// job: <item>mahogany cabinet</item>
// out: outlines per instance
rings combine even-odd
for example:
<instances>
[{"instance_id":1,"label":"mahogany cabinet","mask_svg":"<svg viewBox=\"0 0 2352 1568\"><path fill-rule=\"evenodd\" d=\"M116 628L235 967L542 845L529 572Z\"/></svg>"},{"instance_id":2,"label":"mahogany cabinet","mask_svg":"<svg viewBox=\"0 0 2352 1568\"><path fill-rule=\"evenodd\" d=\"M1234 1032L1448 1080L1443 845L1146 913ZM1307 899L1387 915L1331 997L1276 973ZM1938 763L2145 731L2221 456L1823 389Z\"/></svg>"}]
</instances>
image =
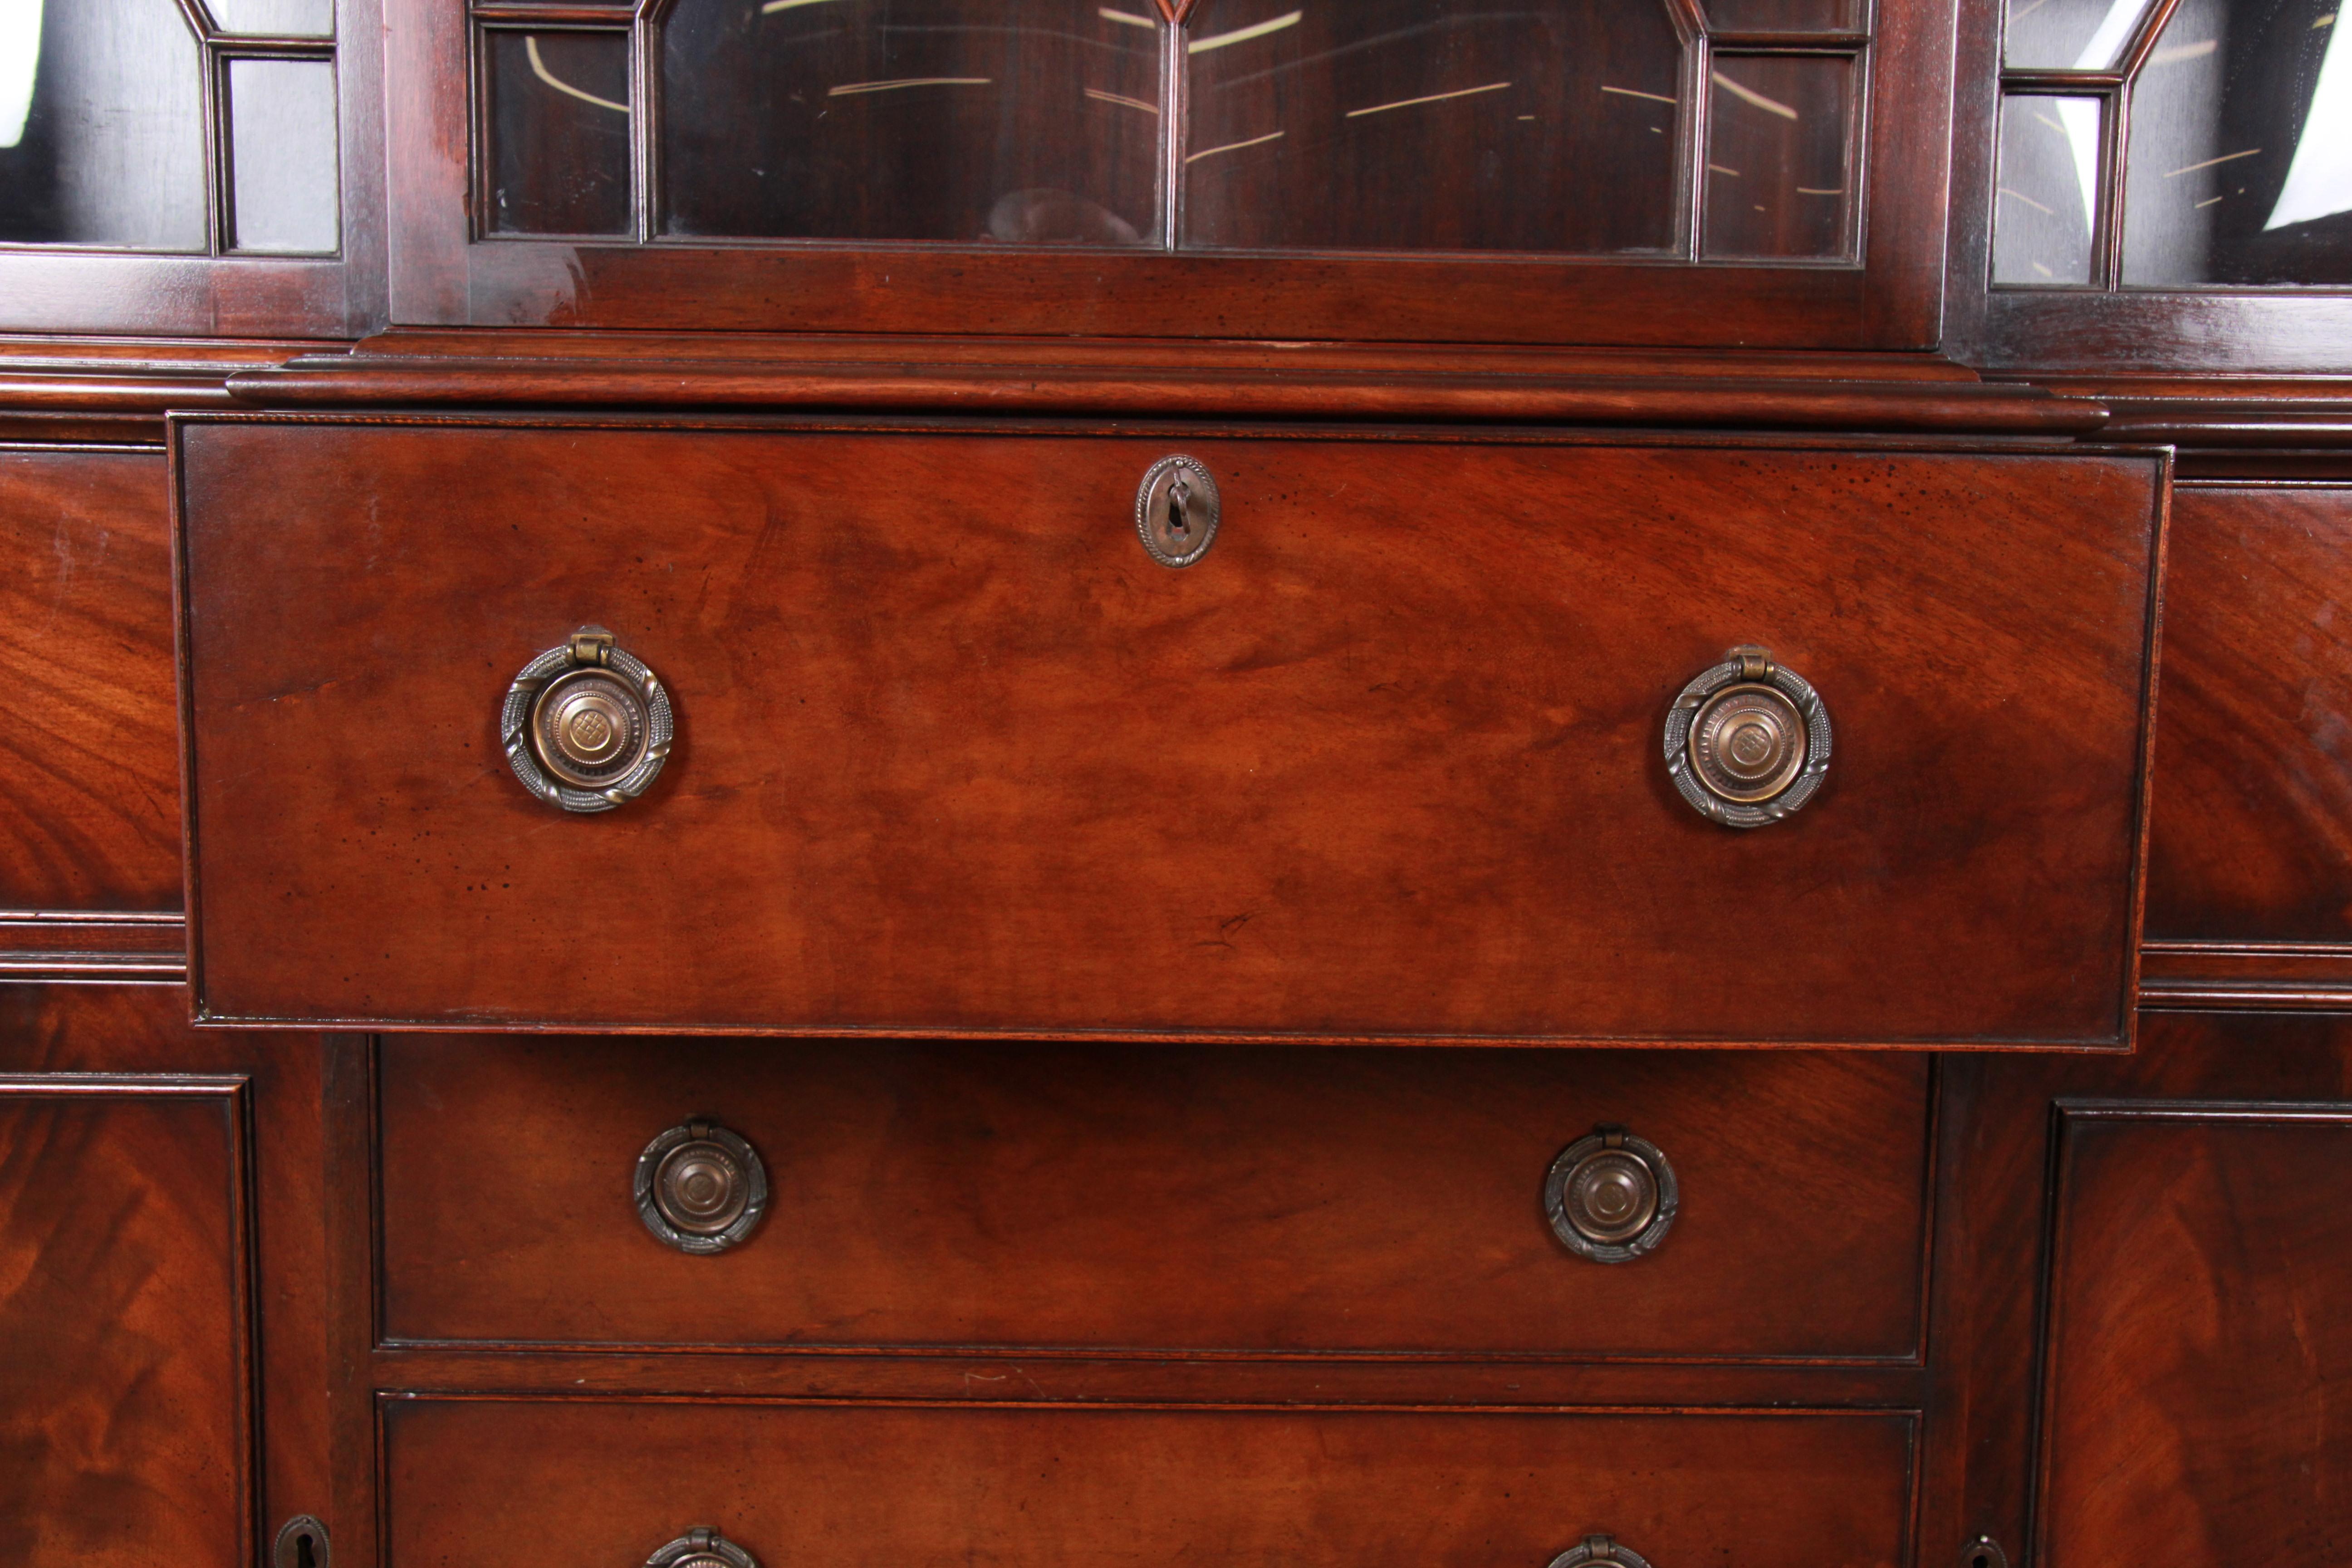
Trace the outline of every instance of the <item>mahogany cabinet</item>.
<instances>
[{"instance_id":1,"label":"mahogany cabinet","mask_svg":"<svg viewBox=\"0 0 2352 1568\"><path fill-rule=\"evenodd\" d=\"M2352 1543L2347 1153L2352 1108L2352 53L2321 0L1554 0L1508 10L1433 0L50 0L0 10L0 637L16 727L0 759L0 1560L145 1568L464 1568L521 1558L648 1568L1177 1562L2054 1568L2187 1558L2328 1565Z\"/></svg>"}]
</instances>

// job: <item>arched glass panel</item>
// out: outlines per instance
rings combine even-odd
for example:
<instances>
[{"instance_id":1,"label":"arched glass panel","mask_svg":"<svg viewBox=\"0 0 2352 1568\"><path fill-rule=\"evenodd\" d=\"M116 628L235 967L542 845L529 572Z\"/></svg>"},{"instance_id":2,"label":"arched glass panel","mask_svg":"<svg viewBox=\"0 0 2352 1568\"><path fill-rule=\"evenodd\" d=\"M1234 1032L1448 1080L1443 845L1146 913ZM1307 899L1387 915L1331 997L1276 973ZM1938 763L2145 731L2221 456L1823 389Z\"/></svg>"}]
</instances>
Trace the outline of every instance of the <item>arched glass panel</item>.
<instances>
[{"instance_id":1,"label":"arched glass panel","mask_svg":"<svg viewBox=\"0 0 2352 1568\"><path fill-rule=\"evenodd\" d=\"M1593 253L1666 251L1677 243L1683 46L1658 0L1526 0L1508 5L1484 0L1205 0L1188 19L1181 235L1193 247L1496 250Z\"/></svg>"},{"instance_id":2,"label":"arched glass panel","mask_svg":"<svg viewBox=\"0 0 2352 1568\"><path fill-rule=\"evenodd\" d=\"M1159 244L1161 30L1153 0L1016 0L983 5L966 0L679 0L661 30L663 231L677 236L1111 245Z\"/></svg>"},{"instance_id":3,"label":"arched glass panel","mask_svg":"<svg viewBox=\"0 0 2352 1568\"><path fill-rule=\"evenodd\" d=\"M154 251L205 251L208 246L205 111L201 47L172 0L20 0L0 9L0 242L84 245Z\"/></svg>"}]
</instances>

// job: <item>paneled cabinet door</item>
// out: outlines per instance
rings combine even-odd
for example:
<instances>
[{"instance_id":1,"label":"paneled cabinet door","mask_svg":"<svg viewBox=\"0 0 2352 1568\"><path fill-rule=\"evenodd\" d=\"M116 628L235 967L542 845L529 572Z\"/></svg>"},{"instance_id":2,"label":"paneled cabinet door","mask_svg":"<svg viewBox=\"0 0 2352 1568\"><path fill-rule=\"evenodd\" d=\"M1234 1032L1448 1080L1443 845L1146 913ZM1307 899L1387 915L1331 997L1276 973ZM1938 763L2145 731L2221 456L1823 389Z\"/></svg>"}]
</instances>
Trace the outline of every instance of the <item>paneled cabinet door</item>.
<instances>
[{"instance_id":1,"label":"paneled cabinet door","mask_svg":"<svg viewBox=\"0 0 2352 1568\"><path fill-rule=\"evenodd\" d=\"M2352 1546L2352 1514L2342 1500L2352 1482L2352 1112L2341 1105L2063 1101L2049 1336L2042 1563L2058 1568L2129 1562L2227 1561L2298 1566L2342 1562Z\"/></svg>"}]
</instances>

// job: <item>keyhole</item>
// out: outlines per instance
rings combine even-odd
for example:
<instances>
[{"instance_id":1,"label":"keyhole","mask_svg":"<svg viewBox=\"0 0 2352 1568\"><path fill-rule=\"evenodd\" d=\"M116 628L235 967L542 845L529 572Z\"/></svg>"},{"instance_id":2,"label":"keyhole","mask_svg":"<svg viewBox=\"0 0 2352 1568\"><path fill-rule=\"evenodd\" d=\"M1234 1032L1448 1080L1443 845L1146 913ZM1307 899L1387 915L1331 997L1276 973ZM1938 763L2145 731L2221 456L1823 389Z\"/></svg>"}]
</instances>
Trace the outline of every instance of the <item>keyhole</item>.
<instances>
[{"instance_id":1,"label":"keyhole","mask_svg":"<svg viewBox=\"0 0 2352 1568\"><path fill-rule=\"evenodd\" d=\"M296 1537L296 1568L318 1568L312 1537L306 1532Z\"/></svg>"},{"instance_id":2,"label":"keyhole","mask_svg":"<svg viewBox=\"0 0 2352 1568\"><path fill-rule=\"evenodd\" d=\"M1171 534L1181 540L1189 535L1189 519L1187 514L1189 486L1186 480L1180 477L1172 483L1168 494L1167 527Z\"/></svg>"}]
</instances>

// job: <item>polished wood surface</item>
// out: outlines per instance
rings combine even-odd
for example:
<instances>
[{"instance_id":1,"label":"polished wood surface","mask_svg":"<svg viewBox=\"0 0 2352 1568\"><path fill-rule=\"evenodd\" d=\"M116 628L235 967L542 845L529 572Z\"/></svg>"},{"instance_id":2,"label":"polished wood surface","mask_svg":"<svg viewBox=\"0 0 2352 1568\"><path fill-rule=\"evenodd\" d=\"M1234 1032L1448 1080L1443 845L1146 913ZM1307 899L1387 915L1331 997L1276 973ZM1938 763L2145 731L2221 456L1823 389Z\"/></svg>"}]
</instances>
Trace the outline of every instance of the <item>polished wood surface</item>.
<instances>
[{"instance_id":1,"label":"polished wood surface","mask_svg":"<svg viewBox=\"0 0 2352 1568\"><path fill-rule=\"evenodd\" d=\"M554 1563L628 1563L697 1526L715 1528L767 1563L876 1564L962 1556L976 1550L1044 1568L1202 1559L1260 1562L1340 1559L1376 1566L1543 1564L1592 1533L1610 1532L1658 1564L1731 1560L1762 1568L1894 1568L1904 1553L1912 1419L1904 1412L1662 1414L1258 1411L1010 1407L952 1409L392 1397L385 1402L388 1568L502 1557L521 1541Z\"/></svg>"},{"instance_id":2,"label":"polished wood surface","mask_svg":"<svg viewBox=\"0 0 2352 1568\"><path fill-rule=\"evenodd\" d=\"M2127 1037L2158 468L2151 460L1621 446L804 434L252 422L182 426L198 1002L207 1016L790 1029L2118 1045ZM678 747L651 795L596 821L557 817L509 777L493 725L508 681L528 658L590 619L612 626L676 694ZM1792 821L1747 835L1711 826L1675 797L1657 748L1665 708L1683 683L1746 641L1763 641L1825 693L1840 738L1827 794ZM1137 547L1131 497L1146 466L1181 447L1217 473L1227 521L1202 565L1169 573ZM1951 523L2000 524L1997 546Z\"/></svg>"},{"instance_id":3,"label":"polished wood surface","mask_svg":"<svg viewBox=\"0 0 2352 1568\"><path fill-rule=\"evenodd\" d=\"M254 1563L257 1547L239 1544L252 1506L265 1535L293 1512L317 1515L342 1534L334 1561L365 1568L373 1472L365 1390L341 1396L367 1344L368 1278L340 1269L328 1247L330 1194L366 1184L365 1139L347 1163L328 1131L329 1062L316 1037L191 1030L177 986L0 984L0 1421L10 1463L0 1466L0 1555L12 1563ZM330 1321L337 1300L360 1309L352 1332ZM363 1077L347 1114L363 1117Z\"/></svg>"},{"instance_id":4,"label":"polished wood surface","mask_svg":"<svg viewBox=\"0 0 2352 1568\"><path fill-rule=\"evenodd\" d=\"M2341 942L2352 939L2352 710L2345 697L2352 662L2352 489L2327 486L2185 487L2174 499L2155 793L2151 818L2147 933L2154 938Z\"/></svg>"},{"instance_id":5,"label":"polished wood surface","mask_svg":"<svg viewBox=\"0 0 2352 1568\"><path fill-rule=\"evenodd\" d=\"M235 1080L156 1084L0 1077L0 1557L16 1563L188 1564L192 1568L243 1568L254 1560L249 1508L251 1314L243 1109Z\"/></svg>"},{"instance_id":6,"label":"polished wood surface","mask_svg":"<svg viewBox=\"0 0 2352 1568\"><path fill-rule=\"evenodd\" d=\"M163 910L180 904L178 773L173 692L167 496L162 455L151 449L0 448L0 674L10 691L15 738L0 756L0 910Z\"/></svg>"},{"instance_id":7,"label":"polished wood surface","mask_svg":"<svg viewBox=\"0 0 2352 1568\"><path fill-rule=\"evenodd\" d=\"M1549 1355L1906 1359L1916 1347L1929 1068L1922 1057L1385 1052L533 1040L463 1036L387 1038L379 1058L384 1333L392 1340L596 1344L973 1345L1314 1352L1539 1352ZM1559 1151L1602 1122L1624 1124L1664 1151L1680 1183L1683 1210L1657 1252L1623 1266L1580 1261L1551 1235L1539 1203L1545 1171ZM637 1152L664 1128L706 1114L749 1140L766 1163L772 1194L761 1228L730 1254L692 1258L656 1242L628 1201ZM503 1173L491 1190L473 1149Z\"/></svg>"},{"instance_id":8,"label":"polished wood surface","mask_svg":"<svg viewBox=\"0 0 2352 1568\"><path fill-rule=\"evenodd\" d=\"M2155 1104L2064 1108L2049 1337L2047 1465L2042 1562L2055 1567L2180 1557L2286 1563L2337 1562L2352 1543L2352 1518L2341 1502L2352 1475L2352 1112L2342 1107Z\"/></svg>"}]
</instances>

